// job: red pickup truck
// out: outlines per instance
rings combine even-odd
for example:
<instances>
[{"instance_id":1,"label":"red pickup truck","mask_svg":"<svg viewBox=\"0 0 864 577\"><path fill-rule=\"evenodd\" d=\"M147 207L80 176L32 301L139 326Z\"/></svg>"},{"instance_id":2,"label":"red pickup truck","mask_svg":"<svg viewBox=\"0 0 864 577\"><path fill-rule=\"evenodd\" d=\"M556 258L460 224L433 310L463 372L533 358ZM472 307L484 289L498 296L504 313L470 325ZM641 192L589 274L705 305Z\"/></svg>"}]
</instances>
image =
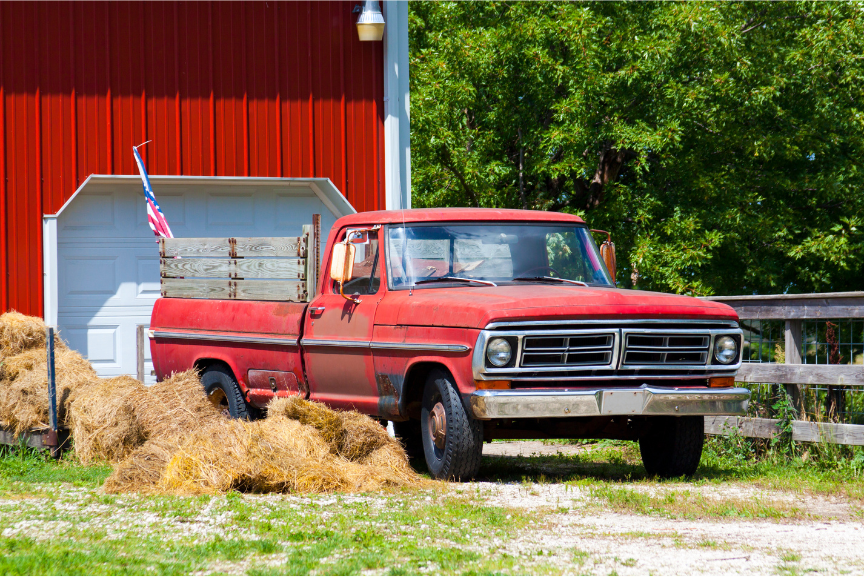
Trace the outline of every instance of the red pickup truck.
<instances>
[{"instance_id":1,"label":"red pickup truck","mask_svg":"<svg viewBox=\"0 0 864 577\"><path fill-rule=\"evenodd\" d=\"M210 398L234 417L251 418L275 396L301 395L337 409L351 409L392 422L409 452L422 453L433 478L468 479L477 474L484 440L529 438L601 438L638 440L648 474L670 477L694 474L702 453L705 415L742 415L746 410L751 393L733 385L741 360L742 336L736 313L726 305L683 296L615 288L614 278L583 219L572 215L532 211L485 209L431 209L358 213L338 220L330 231L314 296L307 302L226 298L160 298L154 308L150 330L152 356L158 378L196 366Z\"/></svg>"}]
</instances>

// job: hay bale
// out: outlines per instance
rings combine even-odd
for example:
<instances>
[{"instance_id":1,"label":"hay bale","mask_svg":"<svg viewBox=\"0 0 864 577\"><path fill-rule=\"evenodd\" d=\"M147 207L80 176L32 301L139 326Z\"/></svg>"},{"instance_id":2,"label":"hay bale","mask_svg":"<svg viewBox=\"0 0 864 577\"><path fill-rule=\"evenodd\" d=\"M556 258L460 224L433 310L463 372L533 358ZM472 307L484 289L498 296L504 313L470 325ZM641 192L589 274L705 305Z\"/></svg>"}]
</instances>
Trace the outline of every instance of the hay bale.
<instances>
[{"instance_id":1,"label":"hay bale","mask_svg":"<svg viewBox=\"0 0 864 577\"><path fill-rule=\"evenodd\" d=\"M342 422L339 413L328 408L322 404L306 400L296 396L285 398L275 398L268 404L267 411L268 418L272 416L282 416L298 421L302 424L311 426L319 432L324 440L330 445L332 452L337 453L339 449L339 440L343 433L342 428Z\"/></svg>"},{"instance_id":2,"label":"hay bale","mask_svg":"<svg viewBox=\"0 0 864 577\"><path fill-rule=\"evenodd\" d=\"M69 419L74 441L75 452L80 461L85 464L99 460L117 463L128 457L130 453L146 441L146 434L136 415L136 406L131 400L146 389L141 382L129 376L118 376L76 391L69 408Z\"/></svg>"},{"instance_id":3,"label":"hay bale","mask_svg":"<svg viewBox=\"0 0 864 577\"><path fill-rule=\"evenodd\" d=\"M163 492L160 483L165 467L178 448L176 442L159 439L147 441L144 445L133 451L125 460L118 464L103 485L103 490L108 493L136 493L151 494Z\"/></svg>"},{"instance_id":4,"label":"hay bale","mask_svg":"<svg viewBox=\"0 0 864 577\"><path fill-rule=\"evenodd\" d=\"M4 359L4 374L14 375L14 378L7 378L0 387L0 420L4 427L12 428L18 434L35 427L45 428L49 425L49 404L47 366L47 354L44 350L35 349ZM76 352L63 348L55 351L55 367L58 419L59 424L66 424L70 400L76 389L98 383L99 379L91 365Z\"/></svg>"},{"instance_id":5,"label":"hay bale","mask_svg":"<svg viewBox=\"0 0 864 577\"><path fill-rule=\"evenodd\" d=\"M390 437L386 429L377 421L366 415L351 411L349 412L337 413L340 418L341 431L338 441L338 453L349 460L358 461L380 448L389 445L398 446L398 442Z\"/></svg>"},{"instance_id":6,"label":"hay bale","mask_svg":"<svg viewBox=\"0 0 864 577\"><path fill-rule=\"evenodd\" d=\"M242 482L243 477L248 476L249 463L245 457L248 450L248 441L244 423L239 421L227 421L213 424L193 432L177 449L165 467L160 483L162 488L170 492L182 494L224 493Z\"/></svg>"},{"instance_id":7,"label":"hay bale","mask_svg":"<svg viewBox=\"0 0 864 577\"><path fill-rule=\"evenodd\" d=\"M421 485L422 480L410 464L407 456L403 448L397 441L382 446L369 453L360 460L360 464L377 471L379 475L384 474L396 484L411 486Z\"/></svg>"},{"instance_id":8,"label":"hay bale","mask_svg":"<svg viewBox=\"0 0 864 577\"><path fill-rule=\"evenodd\" d=\"M10 311L0 315L0 361L7 357L16 355L28 349L39 347L44 347L46 335L46 327L41 318L24 315L15 311Z\"/></svg>"},{"instance_id":9,"label":"hay bale","mask_svg":"<svg viewBox=\"0 0 864 577\"><path fill-rule=\"evenodd\" d=\"M183 372L173 374L167 379L135 393L130 397L130 401L135 405L137 418L149 438L176 439L185 437L202 427L214 422L223 422L228 421L217 408L210 402L205 394L197 372L193 369Z\"/></svg>"},{"instance_id":10,"label":"hay bale","mask_svg":"<svg viewBox=\"0 0 864 577\"><path fill-rule=\"evenodd\" d=\"M328 444L318 430L280 415L271 415L266 420L257 422L227 421L197 431L184 442L167 465L161 484L166 491L180 494L223 493L232 490L260 493L273 492L314 493L341 491L363 491L419 484L419 476L392 469L382 453L378 453L379 460L373 466L352 462L332 453ZM389 446L389 458L399 458L399 453L393 453L394 446Z\"/></svg>"}]
</instances>

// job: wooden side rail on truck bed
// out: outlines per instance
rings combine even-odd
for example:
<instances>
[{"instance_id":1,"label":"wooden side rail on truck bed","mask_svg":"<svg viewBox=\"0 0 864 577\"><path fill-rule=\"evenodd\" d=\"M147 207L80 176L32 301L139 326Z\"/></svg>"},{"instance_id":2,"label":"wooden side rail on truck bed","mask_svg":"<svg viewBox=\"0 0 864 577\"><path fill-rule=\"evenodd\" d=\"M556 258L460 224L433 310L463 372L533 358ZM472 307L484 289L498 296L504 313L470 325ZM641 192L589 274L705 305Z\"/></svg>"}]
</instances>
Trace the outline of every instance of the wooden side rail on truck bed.
<instances>
[{"instance_id":1,"label":"wooden side rail on truck bed","mask_svg":"<svg viewBox=\"0 0 864 577\"><path fill-rule=\"evenodd\" d=\"M315 295L319 265L320 215L315 214L311 225L303 225L303 235L296 237L178 238L160 238L160 261L161 293L162 297L309 302Z\"/></svg>"}]
</instances>

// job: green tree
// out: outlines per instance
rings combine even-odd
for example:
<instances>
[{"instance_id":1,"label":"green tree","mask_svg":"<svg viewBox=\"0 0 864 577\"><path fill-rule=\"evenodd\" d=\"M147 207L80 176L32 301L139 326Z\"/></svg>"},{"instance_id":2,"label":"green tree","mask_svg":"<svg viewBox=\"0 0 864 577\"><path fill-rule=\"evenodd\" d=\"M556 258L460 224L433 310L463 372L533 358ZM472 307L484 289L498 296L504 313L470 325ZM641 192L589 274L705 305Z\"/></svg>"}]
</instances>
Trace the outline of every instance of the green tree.
<instances>
[{"instance_id":1,"label":"green tree","mask_svg":"<svg viewBox=\"0 0 864 577\"><path fill-rule=\"evenodd\" d=\"M677 3L411 2L410 23L413 197L415 206L474 206L524 208L577 213L593 227L611 230L618 246L619 285L694 294L725 294L861 290L864 283L864 59L864 6L860 3Z\"/></svg>"}]
</instances>

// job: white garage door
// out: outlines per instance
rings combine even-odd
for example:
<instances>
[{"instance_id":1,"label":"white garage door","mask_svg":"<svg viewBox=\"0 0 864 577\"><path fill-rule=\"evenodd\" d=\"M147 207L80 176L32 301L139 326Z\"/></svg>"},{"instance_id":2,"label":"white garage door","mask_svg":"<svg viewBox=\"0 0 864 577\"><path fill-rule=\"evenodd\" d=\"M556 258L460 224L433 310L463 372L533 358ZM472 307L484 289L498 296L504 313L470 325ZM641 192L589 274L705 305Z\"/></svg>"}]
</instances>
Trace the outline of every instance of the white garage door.
<instances>
[{"instance_id":1,"label":"white garage door","mask_svg":"<svg viewBox=\"0 0 864 577\"><path fill-rule=\"evenodd\" d=\"M160 294L158 245L147 223L146 208L140 180L130 177L108 177L92 176L56 217L46 217L46 321L57 326L69 345L87 357L101 376L135 375L137 367L136 326L148 324L153 305ZM300 236L303 224L310 224L314 213L322 214L322 236L324 240L336 218L354 211L327 179L304 180L284 179L229 179L152 177L154 191L175 237L286 236ZM152 383L149 348L145 348L145 377Z\"/></svg>"}]
</instances>

